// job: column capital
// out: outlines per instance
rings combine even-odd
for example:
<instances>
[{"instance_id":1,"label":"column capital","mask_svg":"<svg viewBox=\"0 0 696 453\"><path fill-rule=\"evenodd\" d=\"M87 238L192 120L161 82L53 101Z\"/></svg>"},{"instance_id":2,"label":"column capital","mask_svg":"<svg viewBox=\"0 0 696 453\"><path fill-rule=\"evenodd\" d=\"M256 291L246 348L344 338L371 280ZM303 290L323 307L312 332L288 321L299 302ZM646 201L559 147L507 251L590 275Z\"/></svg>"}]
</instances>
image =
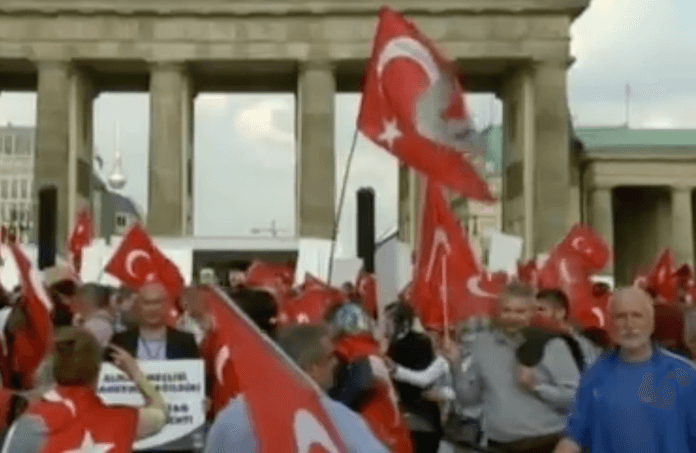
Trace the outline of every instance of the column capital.
<instances>
[{"instance_id":1,"label":"column capital","mask_svg":"<svg viewBox=\"0 0 696 453\"><path fill-rule=\"evenodd\" d=\"M69 71L72 67L72 63L68 60L57 59L53 60L47 59L43 59L41 60L35 60L34 64L39 71L56 69L60 70Z\"/></svg>"},{"instance_id":2,"label":"column capital","mask_svg":"<svg viewBox=\"0 0 696 453\"><path fill-rule=\"evenodd\" d=\"M153 60L148 62L151 71L162 70L168 71L187 72L187 66L184 61L168 60Z\"/></svg>"},{"instance_id":3,"label":"column capital","mask_svg":"<svg viewBox=\"0 0 696 453\"><path fill-rule=\"evenodd\" d=\"M540 68L552 68L566 70L573 64L574 58L570 56L566 58L546 59L534 59L531 66L535 69Z\"/></svg>"},{"instance_id":4,"label":"column capital","mask_svg":"<svg viewBox=\"0 0 696 453\"><path fill-rule=\"evenodd\" d=\"M332 60L322 59L311 59L307 60L299 61L298 66L299 72L309 71L312 70L335 71L336 64Z\"/></svg>"},{"instance_id":5,"label":"column capital","mask_svg":"<svg viewBox=\"0 0 696 453\"><path fill-rule=\"evenodd\" d=\"M674 192L689 192L693 191L694 187L695 186L685 183L679 183L671 185L671 191Z\"/></svg>"}]
</instances>

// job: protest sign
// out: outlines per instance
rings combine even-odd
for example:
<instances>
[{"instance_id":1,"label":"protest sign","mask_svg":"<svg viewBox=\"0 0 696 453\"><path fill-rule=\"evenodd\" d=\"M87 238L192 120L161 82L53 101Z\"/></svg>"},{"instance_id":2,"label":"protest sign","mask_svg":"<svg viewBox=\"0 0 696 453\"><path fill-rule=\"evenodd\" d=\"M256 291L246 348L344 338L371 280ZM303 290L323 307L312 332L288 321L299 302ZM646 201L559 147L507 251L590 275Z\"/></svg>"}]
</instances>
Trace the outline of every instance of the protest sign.
<instances>
[{"instance_id":1,"label":"protest sign","mask_svg":"<svg viewBox=\"0 0 696 453\"><path fill-rule=\"evenodd\" d=\"M163 395L168 407L168 420L164 428L157 434L140 440L134 443L133 450L189 450L200 447L204 439L205 413L204 409L205 389L205 374L203 360L159 360L157 361L138 361L143 373L159 392ZM133 381L123 372L110 363L104 363L100 371L98 390L98 396L108 405L118 404L138 407L144 405L144 399Z\"/></svg>"}]
</instances>

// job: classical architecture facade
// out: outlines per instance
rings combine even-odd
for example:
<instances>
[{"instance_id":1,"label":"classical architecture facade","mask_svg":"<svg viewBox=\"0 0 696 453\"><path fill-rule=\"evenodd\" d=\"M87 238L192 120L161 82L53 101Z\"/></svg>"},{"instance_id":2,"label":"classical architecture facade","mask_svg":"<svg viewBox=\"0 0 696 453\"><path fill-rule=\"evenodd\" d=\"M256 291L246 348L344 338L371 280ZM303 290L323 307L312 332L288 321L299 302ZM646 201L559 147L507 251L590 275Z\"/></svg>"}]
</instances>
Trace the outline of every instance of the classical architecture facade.
<instances>
[{"instance_id":1,"label":"classical architecture facade","mask_svg":"<svg viewBox=\"0 0 696 453\"><path fill-rule=\"evenodd\" d=\"M294 91L297 97L296 231L299 236L330 238L335 210L334 100L337 91L358 91L381 1L365 0L190 1L28 0L21 2L0 2L0 89L32 89L38 93L35 180L35 191L52 184L59 190L59 239L65 236L73 209L80 200L89 200L89 178L92 161L92 103L99 91L150 91L149 207L147 225L154 235L181 235L191 233L192 102L200 91ZM504 207L512 231L526 236L530 254L555 242L579 213L569 212L568 126L566 100L566 71L571 62L569 48L571 22L588 6L590 0L400 0L389 3L404 12L458 64L469 91L494 91L504 100L507 131ZM401 225L405 235L413 235L417 191L405 176L402 180Z\"/></svg>"},{"instance_id":2,"label":"classical architecture facade","mask_svg":"<svg viewBox=\"0 0 696 453\"><path fill-rule=\"evenodd\" d=\"M630 283L637 272L650 264L661 247L670 247L674 250L677 262L694 264L696 224L696 130L667 130L633 129L623 127L583 127L573 130L579 147L568 148L572 166L571 181L571 202L580 206L580 220L588 223L598 230L614 249L614 260L602 273L613 278L618 285ZM473 247L482 254L485 248L479 221L485 217L487 225L496 219L498 231L503 229L503 203L485 205L455 202L455 207L469 233ZM484 130L487 171L482 171L494 191L501 180L496 170L502 165L504 127L497 126Z\"/></svg>"},{"instance_id":3,"label":"classical architecture facade","mask_svg":"<svg viewBox=\"0 0 696 453\"><path fill-rule=\"evenodd\" d=\"M623 128L595 128L577 129L578 134L585 146L583 157L577 170L581 178L582 192L583 219L593 225L612 244L616 258L606 273L614 276L618 285L629 283L642 266L648 266L661 247L671 247L678 263L694 265L695 246L694 214L694 191L696 187L696 130L634 130Z\"/></svg>"}]
</instances>

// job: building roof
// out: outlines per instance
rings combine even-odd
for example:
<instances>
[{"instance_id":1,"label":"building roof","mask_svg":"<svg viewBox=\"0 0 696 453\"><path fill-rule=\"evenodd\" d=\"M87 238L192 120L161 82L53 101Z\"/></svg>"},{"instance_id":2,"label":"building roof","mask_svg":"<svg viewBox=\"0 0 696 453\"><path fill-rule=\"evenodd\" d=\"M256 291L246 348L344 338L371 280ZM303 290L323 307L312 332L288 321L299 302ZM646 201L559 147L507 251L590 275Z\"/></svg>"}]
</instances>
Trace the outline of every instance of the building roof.
<instances>
[{"instance_id":1,"label":"building roof","mask_svg":"<svg viewBox=\"0 0 696 453\"><path fill-rule=\"evenodd\" d=\"M576 134L584 144L586 150L613 148L618 151L622 148L629 148L633 150L643 147L653 149L657 147L696 147L696 130L672 129L633 129L623 126L621 127L599 127L577 128Z\"/></svg>"},{"instance_id":2,"label":"building roof","mask_svg":"<svg viewBox=\"0 0 696 453\"><path fill-rule=\"evenodd\" d=\"M623 126L618 127L578 127L574 128L575 135L582 143L586 152L593 153L603 153L607 151L618 152L624 151L629 152L654 153L661 150L666 153L674 153L685 149L696 148L696 129L633 129ZM486 145L485 153L487 164L494 172L499 172L502 165L503 143L503 136L502 125L488 126L482 132Z\"/></svg>"}]
</instances>

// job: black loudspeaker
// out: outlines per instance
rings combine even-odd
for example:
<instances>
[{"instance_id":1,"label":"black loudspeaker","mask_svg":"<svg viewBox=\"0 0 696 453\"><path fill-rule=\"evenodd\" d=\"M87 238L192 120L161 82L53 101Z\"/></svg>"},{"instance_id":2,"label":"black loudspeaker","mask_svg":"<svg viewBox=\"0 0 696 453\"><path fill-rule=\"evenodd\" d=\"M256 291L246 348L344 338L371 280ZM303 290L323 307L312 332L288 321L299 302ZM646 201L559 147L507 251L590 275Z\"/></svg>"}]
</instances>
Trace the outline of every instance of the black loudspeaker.
<instances>
[{"instance_id":1,"label":"black loudspeaker","mask_svg":"<svg viewBox=\"0 0 696 453\"><path fill-rule=\"evenodd\" d=\"M55 261L57 244L57 209L58 193L57 188L53 186L49 186L39 190L38 195L38 229L37 233L38 257L38 268L41 270L55 265Z\"/></svg>"},{"instance_id":2,"label":"black loudspeaker","mask_svg":"<svg viewBox=\"0 0 696 453\"><path fill-rule=\"evenodd\" d=\"M375 269L374 257L375 253L375 206L374 208L375 193L372 188L361 188L357 193L357 254L363 261L365 270L370 273L374 273Z\"/></svg>"}]
</instances>

